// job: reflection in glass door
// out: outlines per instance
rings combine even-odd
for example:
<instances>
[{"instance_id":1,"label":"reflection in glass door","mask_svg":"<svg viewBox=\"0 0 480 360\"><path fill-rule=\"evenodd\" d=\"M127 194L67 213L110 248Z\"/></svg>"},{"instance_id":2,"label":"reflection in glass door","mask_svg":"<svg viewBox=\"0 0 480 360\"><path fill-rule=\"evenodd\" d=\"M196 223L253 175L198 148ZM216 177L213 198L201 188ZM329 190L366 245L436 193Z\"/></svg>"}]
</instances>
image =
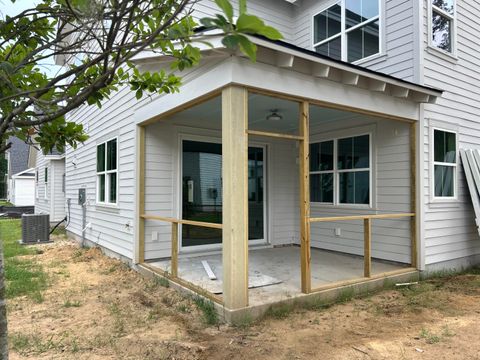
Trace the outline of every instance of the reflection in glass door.
<instances>
[{"instance_id":1,"label":"reflection in glass door","mask_svg":"<svg viewBox=\"0 0 480 360\"><path fill-rule=\"evenodd\" d=\"M222 159L221 144L195 141L183 140L182 145L182 219L216 223L222 223ZM264 179L264 149L260 147L249 147L248 156L248 192L249 214L249 240L263 241L265 237L264 232L265 226ZM222 242L222 231L218 229L213 229L184 225L182 225L182 247L188 247L219 244Z\"/></svg>"}]
</instances>

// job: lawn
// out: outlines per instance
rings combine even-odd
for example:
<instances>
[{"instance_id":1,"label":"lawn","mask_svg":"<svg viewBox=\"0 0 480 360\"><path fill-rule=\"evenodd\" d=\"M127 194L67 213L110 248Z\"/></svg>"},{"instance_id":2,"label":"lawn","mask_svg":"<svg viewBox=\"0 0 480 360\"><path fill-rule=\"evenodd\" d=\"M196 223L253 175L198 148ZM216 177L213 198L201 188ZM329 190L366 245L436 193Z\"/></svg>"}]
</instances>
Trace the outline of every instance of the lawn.
<instances>
[{"instance_id":1,"label":"lawn","mask_svg":"<svg viewBox=\"0 0 480 360\"><path fill-rule=\"evenodd\" d=\"M35 257L38 253L35 247L21 245L17 242L21 237L21 222L17 219L4 219L0 221L0 238L3 245L5 261L6 291L7 298L12 298L20 296L27 296L38 302L43 301L42 291L46 289L48 285L48 277L42 266L36 261Z\"/></svg>"},{"instance_id":2,"label":"lawn","mask_svg":"<svg viewBox=\"0 0 480 360\"><path fill-rule=\"evenodd\" d=\"M0 206L12 206L14 205L9 202L5 200L0 200Z\"/></svg>"}]
</instances>

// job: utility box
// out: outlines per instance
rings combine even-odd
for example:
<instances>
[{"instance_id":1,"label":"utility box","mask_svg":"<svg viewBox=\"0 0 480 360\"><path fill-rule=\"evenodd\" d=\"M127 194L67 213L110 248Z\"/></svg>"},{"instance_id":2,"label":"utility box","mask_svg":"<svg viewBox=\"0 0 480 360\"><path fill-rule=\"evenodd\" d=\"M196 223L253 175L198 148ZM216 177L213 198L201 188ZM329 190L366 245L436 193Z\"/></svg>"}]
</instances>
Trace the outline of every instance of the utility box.
<instances>
[{"instance_id":1,"label":"utility box","mask_svg":"<svg viewBox=\"0 0 480 360\"><path fill-rule=\"evenodd\" d=\"M81 206L85 205L86 201L86 189L84 188L80 188L78 192L78 205L82 205Z\"/></svg>"},{"instance_id":2,"label":"utility box","mask_svg":"<svg viewBox=\"0 0 480 360\"><path fill-rule=\"evenodd\" d=\"M22 235L21 244L30 244L50 242L49 235L50 231L50 227L49 214L22 214Z\"/></svg>"}]
</instances>

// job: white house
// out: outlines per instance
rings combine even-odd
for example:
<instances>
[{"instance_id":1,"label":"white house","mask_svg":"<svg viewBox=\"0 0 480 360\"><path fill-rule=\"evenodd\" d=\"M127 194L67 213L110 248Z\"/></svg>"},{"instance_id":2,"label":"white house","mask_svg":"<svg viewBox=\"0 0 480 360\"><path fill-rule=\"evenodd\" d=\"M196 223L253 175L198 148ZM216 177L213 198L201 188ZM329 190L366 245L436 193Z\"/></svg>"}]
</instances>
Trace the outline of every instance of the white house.
<instances>
[{"instance_id":1,"label":"white house","mask_svg":"<svg viewBox=\"0 0 480 360\"><path fill-rule=\"evenodd\" d=\"M31 168L23 171L12 176L9 185L9 191L10 201L13 205L18 206L34 206L35 186L35 169Z\"/></svg>"},{"instance_id":2,"label":"white house","mask_svg":"<svg viewBox=\"0 0 480 360\"><path fill-rule=\"evenodd\" d=\"M37 153L35 173L35 214L50 214L50 224L55 224L63 220L66 216L65 180L65 155L55 150L45 156L41 151Z\"/></svg>"},{"instance_id":3,"label":"white house","mask_svg":"<svg viewBox=\"0 0 480 360\"><path fill-rule=\"evenodd\" d=\"M477 45L480 31L474 19L480 16L480 5L462 0L354 0L316 1L249 0L247 9L281 31L286 39L279 43L252 36L258 51L256 64L223 48L219 39L210 39L215 49L204 49L202 64L182 74L185 80L180 93L138 100L124 87L100 108L84 106L68 116L88 128L90 139L76 149L66 150L66 198L71 200L70 234L135 263L140 270L160 273L179 286L191 289L216 301L229 319L247 310L261 312L272 302L304 300L341 286L374 286L387 278L404 279L441 269L458 269L480 263L480 240L459 154L461 148L480 148L480 124L477 118L480 107L480 50ZM160 56L136 59L141 70L158 71L169 64ZM196 16L219 12L212 0L202 0L195 4ZM79 192L87 195L84 205L78 205ZM218 279L211 281L208 267ZM207 183L205 197L200 186Z\"/></svg>"},{"instance_id":4,"label":"white house","mask_svg":"<svg viewBox=\"0 0 480 360\"><path fill-rule=\"evenodd\" d=\"M35 179L34 168L35 164L34 160L30 156L33 151L28 144L16 137L11 137L7 140L11 143L11 145L6 154L8 167L7 182L7 200L15 206L34 206Z\"/></svg>"}]
</instances>

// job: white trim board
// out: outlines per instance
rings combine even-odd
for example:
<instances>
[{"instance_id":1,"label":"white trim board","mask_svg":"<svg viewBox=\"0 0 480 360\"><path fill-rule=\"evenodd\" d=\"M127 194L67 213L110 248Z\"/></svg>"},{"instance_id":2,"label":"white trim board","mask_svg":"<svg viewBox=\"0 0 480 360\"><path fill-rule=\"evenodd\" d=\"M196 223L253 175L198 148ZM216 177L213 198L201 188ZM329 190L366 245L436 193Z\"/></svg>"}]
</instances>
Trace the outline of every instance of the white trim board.
<instances>
[{"instance_id":1,"label":"white trim board","mask_svg":"<svg viewBox=\"0 0 480 360\"><path fill-rule=\"evenodd\" d=\"M461 149L460 153L465 174L467 181L468 187L472 201L475 213L475 221L480 235L480 232L480 166L480 150Z\"/></svg>"}]
</instances>

